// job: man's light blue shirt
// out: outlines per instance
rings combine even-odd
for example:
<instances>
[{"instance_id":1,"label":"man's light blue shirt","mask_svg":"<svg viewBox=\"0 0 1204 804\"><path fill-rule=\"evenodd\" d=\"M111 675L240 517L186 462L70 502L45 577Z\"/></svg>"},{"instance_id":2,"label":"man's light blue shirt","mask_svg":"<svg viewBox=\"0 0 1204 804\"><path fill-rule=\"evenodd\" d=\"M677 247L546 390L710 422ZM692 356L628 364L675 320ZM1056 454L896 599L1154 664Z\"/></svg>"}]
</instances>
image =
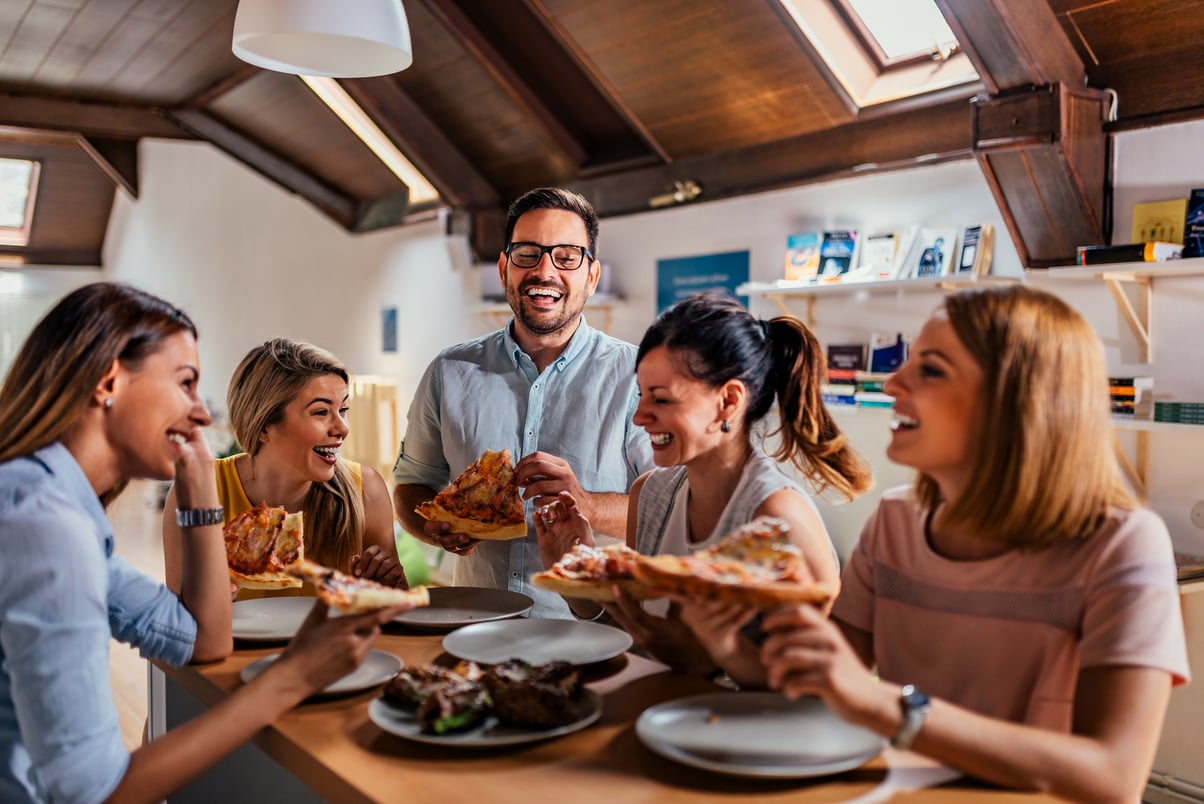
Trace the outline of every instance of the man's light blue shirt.
<instances>
[{"instance_id":1,"label":"man's light blue shirt","mask_svg":"<svg viewBox=\"0 0 1204 804\"><path fill-rule=\"evenodd\" d=\"M92 802L105 800L123 776L130 758L123 744L109 678L109 639L116 638L138 648L143 656L180 666L190 659L196 634L196 621L174 594L115 555L113 531L102 506L79 465L66 448L57 442L29 456L0 464L0 750L0 801Z\"/></svg>"},{"instance_id":2,"label":"man's light blue shirt","mask_svg":"<svg viewBox=\"0 0 1204 804\"><path fill-rule=\"evenodd\" d=\"M637 476L653 466L650 443L644 430L631 423L638 397L635 376L636 347L587 326L584 318L562 354L541 373L512 337L511 324L487 336L443 350L428 367L416 391L409 412L407 430L393 474L395 483L421 485L440 491L486 450L509 448L515 460L539 450L565 459L586 491L626 493ZM526 539L480 543L473 555L457 559L453 582L458 585L507 589L528 595L536 602L531 616L569 618L572 612L558 595L530 586L530 575L543 569L531 517L532 502L526 502L529 531Z\"/></svg>"}]
</instances>

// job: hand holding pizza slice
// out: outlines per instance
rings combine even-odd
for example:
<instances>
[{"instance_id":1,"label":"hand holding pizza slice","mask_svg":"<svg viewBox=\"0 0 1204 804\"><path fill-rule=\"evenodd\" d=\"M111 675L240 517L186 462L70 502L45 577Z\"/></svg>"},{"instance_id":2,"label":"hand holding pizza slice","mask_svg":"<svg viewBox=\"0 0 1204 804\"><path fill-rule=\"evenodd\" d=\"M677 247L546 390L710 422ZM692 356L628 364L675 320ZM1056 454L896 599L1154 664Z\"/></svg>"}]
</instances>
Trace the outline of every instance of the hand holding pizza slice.
<instances>
[{"instance_id":1,"label":"hand holding pizza slice","mask_svg":"<svg viewBox=\"0 0 1204 804\"><path fill-rule=\"evenodd\" d=\"M300 587L302 582L286 572L284 568L304 558L303 517L301 513L288 514L283 507L271 507L261 504L237 516L223 529L229 573L232 581L240 587L256 589L281 589Z\"/></svg>"},{"instance_id":2,"label":"hand holding pizza slice","mask_svg":"<svg viewBox=\"0 0 1204 804\"><path fill-rule=\"evenodd\" d=\"M734 530L714 545L687 556L671 555L637 556L634 576L653 590L707 600L731 603L755 609L767 609L790 603L808 603L820 607L826 606L835 593L828 585L814 581L799 548L788 540L789 525L783 520L772 517L759 517L753 521Z\"/></svg>"},{"instance_id":3,"label":"hand holding pizza slice","mask_svg":"<svg viewBox=\"0 0 1204 804\"><path fill-rule=\"evenodd\" d=\"M362 578L357 578L308 560L303 559L286 568L288 573L313 585L319 598L333 611L345 615L359 614L386 608L402 606L406 610L429 605L429 595L426 587L422 586L407 590L390 587Z\"/></svg>"},{"instance_id":4,"label":"hand holding pizza slice","mask_svg":"<svg viewBox=\"0 0 1204 804\"><path fill-rule=\"evenodd\" d=\"M479 540L505 540L525 537L528 531L522 502L515 477L513 461L508 448L500 451L486 451L452 482L432 499L417 506L414 511L429 521L448 523L451 532L465 534Z\"/></svg>"},{"instance_id":5,"label":"hand holding pizza slice","mask_svg":"<svg viewBox=\"0 0 1204 804\"><path fill-rule=\"evenodd\" d=\"M647 586L634 577L638 553L622 543L615 543L604 547L577 544L548 570L533 575L531 581L534 586L552 591L565 596L602 602L615 601L613 587L617 586L625 595L634 599L643 599L651 596Z\"/></svg>"}]
</instances>

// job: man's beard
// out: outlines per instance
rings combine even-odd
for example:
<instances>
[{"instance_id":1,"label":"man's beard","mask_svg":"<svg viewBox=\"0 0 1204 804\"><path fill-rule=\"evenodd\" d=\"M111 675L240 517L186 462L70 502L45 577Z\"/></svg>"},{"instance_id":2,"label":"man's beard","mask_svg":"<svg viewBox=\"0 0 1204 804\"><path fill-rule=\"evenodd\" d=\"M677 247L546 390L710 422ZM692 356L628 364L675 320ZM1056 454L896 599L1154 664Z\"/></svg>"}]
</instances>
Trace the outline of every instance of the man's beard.
<instances>
[{"instance_id":1,"label":"man's beard","mask_svg":"<svg viewBox=\"0 0 1204 804\"><path fill-rule=\"evenodd\" d=\"M509 287L507 291L509 304L516 318L527 331L537 335L552 334L575 322L582 311L585 302L575 303L568 289L551 285L531 282L525 283L516 290ZM552 289L561 294L560 304L562 305L558 316L551 311L537 310L532 311L529 307L530 302L525 292L532 287L540 287Z\"/></svg>"}]
</instances>

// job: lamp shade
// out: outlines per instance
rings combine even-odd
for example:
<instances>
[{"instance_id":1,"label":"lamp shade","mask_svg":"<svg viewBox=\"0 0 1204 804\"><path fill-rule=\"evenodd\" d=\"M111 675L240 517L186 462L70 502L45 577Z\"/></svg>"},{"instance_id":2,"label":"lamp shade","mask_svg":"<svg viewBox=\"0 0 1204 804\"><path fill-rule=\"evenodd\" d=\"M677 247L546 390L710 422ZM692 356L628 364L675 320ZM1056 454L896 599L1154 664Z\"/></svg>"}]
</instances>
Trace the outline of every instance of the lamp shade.
<instances>
[{"instance_id":1,"label":"lamp shade","mask_svg":"<svg viewBox=\"0 0 1204 804\"><path fill-rule=\"evenodd\" d=\"M235 19L232 46L233 53L246 62L271 70L295 74L334 77L364 77L390 74L406 69L412 62L412 48L408 24L401 0L240 0Z\"/></svg>"}]
</instances>

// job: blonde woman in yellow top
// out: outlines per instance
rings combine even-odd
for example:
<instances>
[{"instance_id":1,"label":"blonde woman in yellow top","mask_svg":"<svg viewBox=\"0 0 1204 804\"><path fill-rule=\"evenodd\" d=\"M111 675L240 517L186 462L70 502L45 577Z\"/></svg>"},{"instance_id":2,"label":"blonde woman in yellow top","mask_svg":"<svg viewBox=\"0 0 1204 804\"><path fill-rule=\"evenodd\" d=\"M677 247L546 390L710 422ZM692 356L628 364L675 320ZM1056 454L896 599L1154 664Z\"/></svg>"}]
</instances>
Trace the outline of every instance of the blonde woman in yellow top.
<instances>
[{"instance_id":1,"label":"blonde woman in yellow top","mask_svg":"<svg viewBox=\"0 0 1204 804\"><path fill-rule=\"evenodd\" d=\"M390 494L378 471L341 458L337 452L348 434L348 372L332 354L312 345L288 339L273 339L251 350L234 372L226 401L235 436L246 451L216 462L218 490L226 522L260 502L304 513L306 558L392 586L408 585L396 552ZM167 585L173 589L180 579L180 531L173 518L165 515L163 525ZM301 590L260 591L243 589L237 599L283 594L302 594ZM173 489L168 497L165 510L174 511Z\"/></svg>"}]
</instances>

